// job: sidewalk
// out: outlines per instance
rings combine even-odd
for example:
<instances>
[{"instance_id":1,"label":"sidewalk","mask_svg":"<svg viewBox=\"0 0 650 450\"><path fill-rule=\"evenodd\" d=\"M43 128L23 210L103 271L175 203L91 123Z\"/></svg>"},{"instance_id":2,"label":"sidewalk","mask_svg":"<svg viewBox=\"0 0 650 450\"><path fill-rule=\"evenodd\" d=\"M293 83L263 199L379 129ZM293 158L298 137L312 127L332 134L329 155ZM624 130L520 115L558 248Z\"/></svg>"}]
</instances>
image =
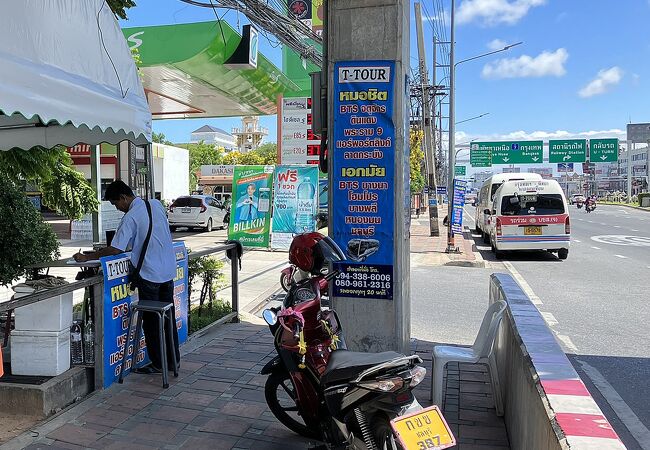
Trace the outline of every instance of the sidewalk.
<instances>
[{"instance_id":1,"label":"sidewalk","mask_svg":"<svg viewBox=\"0 0 650 450\"><path fill-rule=\"evenodd\" d=\"M269 411L265 401L263 388L266 377L258 374L262 367L275 353L268 329L259 319L251 316L243 323L222 325L184 346L179 379L170 378L170 388L162 390L160 376L129 375L123 385L116 384L104 391L97 392L78 404L3 445L0 449L170 449L306 449L311 444L282 426ZM445 415L459 443L458 450L499 450L509 448L503 420L495 417L486 373L471 366L455 368L451 366L445 402ZM427 407L430 386L430 351L433 343L414 340L413 348L425 361L429 376L415 391L418 400Z\"/></svg>"},{"instance_id":2,"label":"sidewalk","mask_svg":"<svg viewBox=\"0 0 650 450\"><path fill-rule=\"evenodd\" d=\"M473 267L485 267L485 263L479 253L472 252L472 246L473 242L467 230L461 235L456 235L455 240L455 247L459 248L459 253L446 253L447 243L447 227L442 224L447 212L446 207L438 207L438 216L440 236L434 237L430 236L430 232L428 212L420 215L420 218L412 218L411 223L411 236L410 243L412 264L419 265L437 266L439 265Z\"/></svg>"}]
</instances>

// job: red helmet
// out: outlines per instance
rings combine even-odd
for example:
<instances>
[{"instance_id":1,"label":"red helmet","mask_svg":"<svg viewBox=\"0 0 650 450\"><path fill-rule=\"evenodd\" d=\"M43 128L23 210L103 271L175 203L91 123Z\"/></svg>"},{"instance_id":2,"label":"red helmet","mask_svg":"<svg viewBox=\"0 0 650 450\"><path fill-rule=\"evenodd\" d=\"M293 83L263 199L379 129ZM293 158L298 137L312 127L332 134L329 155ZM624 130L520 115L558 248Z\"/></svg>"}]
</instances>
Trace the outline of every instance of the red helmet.
<instances>
[{"instance_id":1,"label":"red helmet","mask_svg":"<svg viewBox=\"0 0 650 450\"><path fill-rule=\"evenodd\" d=\"M333 240L317 232L311 232L300 234L295 236L290 246L289 253L289 261L294 265L304 271L312 273L319 273L327 262L336 262L345 259L343 253Z\"/></svg>"}]
</instances>

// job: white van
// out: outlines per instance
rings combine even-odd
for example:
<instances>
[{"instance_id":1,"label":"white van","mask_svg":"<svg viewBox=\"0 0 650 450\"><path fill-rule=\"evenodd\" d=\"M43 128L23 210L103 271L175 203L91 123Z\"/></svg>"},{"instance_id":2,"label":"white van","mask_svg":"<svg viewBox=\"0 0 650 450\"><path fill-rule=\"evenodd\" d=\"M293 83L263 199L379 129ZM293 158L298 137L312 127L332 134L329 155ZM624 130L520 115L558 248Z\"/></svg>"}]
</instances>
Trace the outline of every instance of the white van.
<instances>
[{"instance_id":1,"label":"white van","mask_svg":"<svg viewBox=\"0 0 650 450\"><path fill-rule=\"evenodd\" d=\"M503 173L496 174L486 180L479 191L476 203L475 222L475 232L483 235L483 239L485 243L489 243L489 236L486 225L489 216L483 213L487 209L491 209L494 196L498 188L506 181L523 181L542 180L541 174L533 173Z\"/></svg>"},{"instance_id":2,"label":"white van","mask_svg":"<svg viewBox=\"0 0 650 450\"><path fill-rule=\"evenodd\" d=\"M561 187L556 180L544 180L542 181L509 181L502 184L497 190L490 208L486 208L484 212L489 218L487 222L489 241L497 258L501 258L505 250L533 250L540 249L558 253L558 259L567 259L570 243L570 223L567 200Z\"/></svg>"}]
</instances>

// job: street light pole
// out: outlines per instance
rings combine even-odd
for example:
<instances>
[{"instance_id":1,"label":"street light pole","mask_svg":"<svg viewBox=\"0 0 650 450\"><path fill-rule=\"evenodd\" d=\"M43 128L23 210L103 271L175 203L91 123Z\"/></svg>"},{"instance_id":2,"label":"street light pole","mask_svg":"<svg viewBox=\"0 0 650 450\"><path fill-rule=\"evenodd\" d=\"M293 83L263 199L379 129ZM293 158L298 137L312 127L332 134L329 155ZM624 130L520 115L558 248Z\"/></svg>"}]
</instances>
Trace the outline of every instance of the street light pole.
<instances>
[{"instance_id":1,"label":"street light pole","mask_svg":"<svg viewBox=\"0 0 650 450\"><path fill-rule=\"evenodd\" d=\"M455 0L451 0L451 18L450 31L449 80L449 135L448 140L449 144L448 181L448 217L447 252L452 252L456 250L454 246L454 234L452 230L452 220L454 187L455 152L455 79Z\"/></svg>"}]
</instances>

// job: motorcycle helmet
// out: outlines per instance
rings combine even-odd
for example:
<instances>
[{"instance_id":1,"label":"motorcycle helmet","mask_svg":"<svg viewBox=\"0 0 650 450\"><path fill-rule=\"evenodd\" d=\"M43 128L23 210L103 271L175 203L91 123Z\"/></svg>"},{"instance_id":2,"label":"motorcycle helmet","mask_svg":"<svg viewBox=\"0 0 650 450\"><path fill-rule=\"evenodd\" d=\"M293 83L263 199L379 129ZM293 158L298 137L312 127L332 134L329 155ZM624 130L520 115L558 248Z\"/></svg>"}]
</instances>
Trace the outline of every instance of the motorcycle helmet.
<instances>
[{"instance_id":1,"label":"motorcycle helmet","mask_svg":"<svg viewBox=\"0 0 650 450\"><path fill-rule=\"evenodd\" d=\"M314 274L318 274L326 266L328 262L335 262L344 260L345 258L342 251L332 239L317 232L312 232L300 234L295 236L290 246L289 253L289 262L302 270Z\"/></svg>"}]
</instances>

